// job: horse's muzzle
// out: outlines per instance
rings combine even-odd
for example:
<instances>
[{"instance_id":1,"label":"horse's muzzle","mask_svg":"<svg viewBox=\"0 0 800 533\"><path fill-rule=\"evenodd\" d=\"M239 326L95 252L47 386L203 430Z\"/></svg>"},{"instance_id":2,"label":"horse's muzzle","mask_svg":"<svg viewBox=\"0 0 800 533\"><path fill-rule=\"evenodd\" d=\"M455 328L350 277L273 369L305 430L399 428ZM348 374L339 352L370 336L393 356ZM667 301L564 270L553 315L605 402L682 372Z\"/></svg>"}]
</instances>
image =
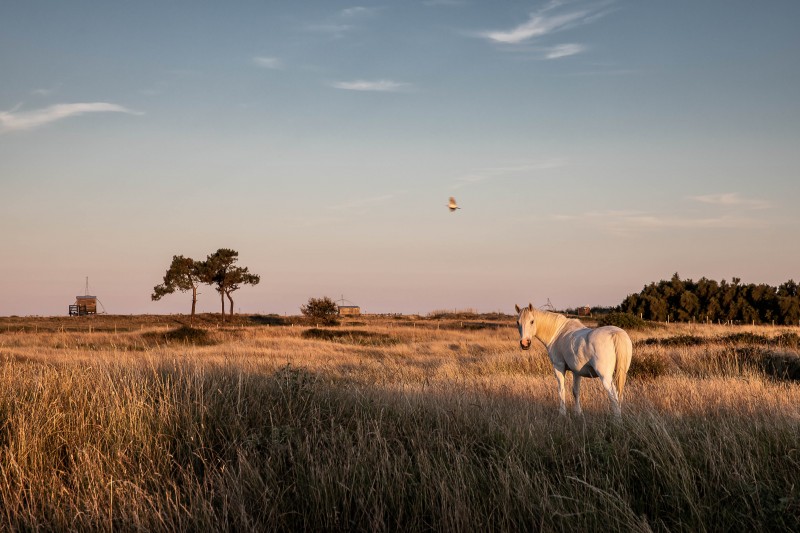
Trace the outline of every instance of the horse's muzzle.
<instances>
[{"instance_id":1,"label":"horse's muzzle","mask_svg":"<svg viewBox=\"0 0 800 533\"><path fill-rule=\"evenodd\" d=\"M521 339L520 341L520 345L521 349L526 350L530 349L531 344L531 340L529 339Z\"/></svg>"}]
</instances>

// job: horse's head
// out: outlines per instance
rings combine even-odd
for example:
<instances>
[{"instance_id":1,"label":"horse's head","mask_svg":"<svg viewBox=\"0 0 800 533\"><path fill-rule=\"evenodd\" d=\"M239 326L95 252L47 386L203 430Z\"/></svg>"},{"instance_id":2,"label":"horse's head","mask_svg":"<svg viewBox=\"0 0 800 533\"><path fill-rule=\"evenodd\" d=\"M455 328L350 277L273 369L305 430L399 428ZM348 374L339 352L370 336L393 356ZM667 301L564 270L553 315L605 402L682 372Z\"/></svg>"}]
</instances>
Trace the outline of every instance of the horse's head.
<instances>
[{"instance_id":1,"label":"horse's head","mask_svg":"<svg viewBox=\"0 0 800 533\"><path fill-rule=\"evenodd\" d=\"M520 335L520 347L524 350L530 349L533 337L536 333L536 326L533 311L533 306L529 302L529 306L521 308L515 304L515 307L518 314L517 324Z\"/></svg>"}]
</instances>

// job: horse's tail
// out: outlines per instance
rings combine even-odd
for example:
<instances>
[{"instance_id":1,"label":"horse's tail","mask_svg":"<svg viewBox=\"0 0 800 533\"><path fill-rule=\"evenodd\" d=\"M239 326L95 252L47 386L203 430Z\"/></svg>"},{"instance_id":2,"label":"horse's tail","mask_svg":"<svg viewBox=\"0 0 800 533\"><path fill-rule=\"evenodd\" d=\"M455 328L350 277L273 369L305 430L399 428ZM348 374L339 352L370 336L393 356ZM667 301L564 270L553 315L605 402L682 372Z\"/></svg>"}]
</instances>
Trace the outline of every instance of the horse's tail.
<instances>
[{"instance_id":1,"label":"horse's tail","mask_svg":"<svg viewBox=\"0 0 800 533\"><path fill-rule=\"evenodd\" d=\"M615 385L618 395L618 399L621 404L623 396L623 391L626 381L627 372L630 366L632 354L632 344L628 335L623 331L618 331L613 334L613 338L616 356L615 367L613 377Z\"/></svg>"}]
</instances>

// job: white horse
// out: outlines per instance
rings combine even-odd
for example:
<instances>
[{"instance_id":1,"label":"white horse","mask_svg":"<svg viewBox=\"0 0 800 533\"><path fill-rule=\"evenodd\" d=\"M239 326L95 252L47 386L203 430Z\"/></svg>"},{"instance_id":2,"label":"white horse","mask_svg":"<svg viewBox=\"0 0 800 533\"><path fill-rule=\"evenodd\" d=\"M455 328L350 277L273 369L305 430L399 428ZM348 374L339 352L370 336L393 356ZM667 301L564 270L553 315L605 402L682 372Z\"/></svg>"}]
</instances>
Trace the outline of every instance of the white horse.
<instances>
[{"instance_id":1,"label":"white horse","mask_svg":"<svg viewBox=\"0 0 800 533\"><path fill-rule=\"evenodd\" d=\"M565 396L565 371L570 370L573 374L573 391L576 415L582 413L580 402L580 377L599 377L608 394L615 415L620 416L620 406L627 373L631 363L632 345L630 338L624 330L614 326L605 326L594 329L584 326L579 320L567 318L559 314L535 309L530 305L521 309L515 305L516 310L519 315L517 323L520 335L520 345L523 350L529 350L534 336L544 344L554 368L560 400L559 414L566 415Z\"/></svg>"}]
</instances>

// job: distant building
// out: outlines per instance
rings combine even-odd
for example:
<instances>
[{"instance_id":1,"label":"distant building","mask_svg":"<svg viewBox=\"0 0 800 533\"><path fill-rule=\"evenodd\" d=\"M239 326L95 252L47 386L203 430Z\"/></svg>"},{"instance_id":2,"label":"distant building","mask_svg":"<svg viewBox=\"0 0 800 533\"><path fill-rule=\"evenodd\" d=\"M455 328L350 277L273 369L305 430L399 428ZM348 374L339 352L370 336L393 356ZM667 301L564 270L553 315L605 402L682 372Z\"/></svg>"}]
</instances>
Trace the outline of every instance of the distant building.
<instances>
[{"instance_id":1,"label":"distant building","mask_svg":"<svg viewBox=\"0 0 800 533\"><path fill-rule=\"evenodd\" d=\"M80 316L92 314L97 314L97 296L84 295L86 296L76 296L76 300L75 303L69 306L69 316Z\"/></svg>"},{"instance_id":2,"label":"distant building","mask_svg":"<svg viewBox=\"0 0 800 533\"><path fill-rule=\"evenodd\" d=\"M588 306L583 306L578 308L577 309L577 315L580 316L591 316L591 308Z\"/></svg>"},{"instance_id":3,"label":"distant building","mask_svg":"<svg viewBox=\"0 0 800 533\"><path fill-rule=\"evenodd\" d=\"M342 305L338 306L338 316L360 316L361 312L359 306L355 305Z\"/></svg>"}]
</instances>

